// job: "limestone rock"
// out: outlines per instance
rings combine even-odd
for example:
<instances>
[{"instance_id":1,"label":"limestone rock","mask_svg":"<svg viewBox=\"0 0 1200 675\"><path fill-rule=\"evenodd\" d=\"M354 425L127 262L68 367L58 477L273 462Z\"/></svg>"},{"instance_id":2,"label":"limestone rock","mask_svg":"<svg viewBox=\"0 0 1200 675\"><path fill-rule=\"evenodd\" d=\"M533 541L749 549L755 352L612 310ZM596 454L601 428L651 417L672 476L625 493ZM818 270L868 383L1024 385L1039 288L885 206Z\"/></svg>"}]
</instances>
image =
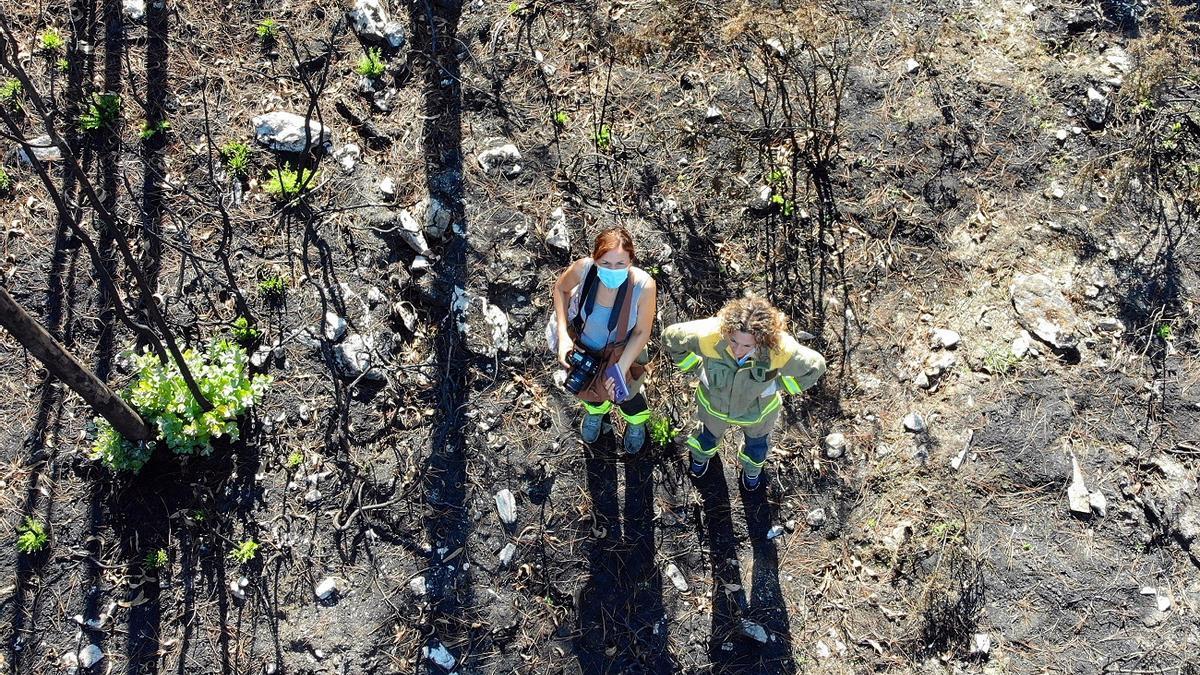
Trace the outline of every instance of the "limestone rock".
<instances>
[{"instance_id":1,"label":"limestone rock","mask_svg":"<svg viewBox=\"0 0 1200 675\"><path fill-rule=\"evenodd\" d=\"M302 153L305 149L305 117L282 110L255 116L252 121L257 141L275 151L293 153ZM310 119L307 126L311 149L331 142L332 135L329 129L314 119Z\"/></svg>"},{"instance_id":2,"label":"limestone rock","mask_svg":"<svg viewBox=\"0 0 1200 675\"><path fill-rule=\"evenodd\" d=\"M1078 340L1078 319L1073 308L1062 292L1047 275L1039 274L1027 275L1016 274L1010 287L1011 300L1019 322L1023 327L1039 339L1060 350L1075 350Z\"/></svg>"}]
</instances>

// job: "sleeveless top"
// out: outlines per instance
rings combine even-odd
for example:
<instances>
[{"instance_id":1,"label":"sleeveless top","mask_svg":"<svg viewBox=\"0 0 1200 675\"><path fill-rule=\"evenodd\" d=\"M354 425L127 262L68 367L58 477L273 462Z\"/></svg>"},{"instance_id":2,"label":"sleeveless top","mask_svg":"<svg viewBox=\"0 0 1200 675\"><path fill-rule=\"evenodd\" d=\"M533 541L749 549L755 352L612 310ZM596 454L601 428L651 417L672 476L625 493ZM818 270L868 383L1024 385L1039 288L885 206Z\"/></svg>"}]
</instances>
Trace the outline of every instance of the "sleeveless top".
<instances>
[{"instance_id":1,"label":"sleeveless top","mask_svg":"<svg viewBox=\"0 0 1200 675\"><path fill-rule=\"evenodd\" d=\"M580 343L588 350L599 351L609 344L624 341L629 336L613 336L608 329L608 323L614 307L602 305L597 298L591 313L586 316L579 338ZM637 324L639 300L649 275L641 269L631 265L629 269L630 286L628 300L630 307L628 330L632 332ZM589 257L582 271L584 280L595 262ZM584 311L583 299L579 298L579 312ZM582 294L582 282L575 292ZM602 283L597 279L597 292Z\"/></svg>"}]
</instances>

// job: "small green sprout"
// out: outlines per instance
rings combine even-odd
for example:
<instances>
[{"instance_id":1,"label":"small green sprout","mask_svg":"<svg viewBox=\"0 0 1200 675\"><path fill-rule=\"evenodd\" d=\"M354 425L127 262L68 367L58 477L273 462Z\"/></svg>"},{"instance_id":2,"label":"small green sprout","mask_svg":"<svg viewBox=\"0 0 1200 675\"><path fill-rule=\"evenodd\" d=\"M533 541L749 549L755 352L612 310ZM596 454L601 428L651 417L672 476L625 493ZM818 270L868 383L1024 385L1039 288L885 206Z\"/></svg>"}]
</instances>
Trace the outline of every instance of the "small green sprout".
<instances>
[{"instance_id":1,"label":"small green sprout","mask_svg":"<svg viewBox=\"0 0 1200 675\"><path fill-rule=\"evenodd\" d=\"M40 34L39 39L40 50L47 52L56 52L62 49L65 43L63 38L59 31L55 28L48 28Z\"/></svg>"},{"instance_id":2,"label":"small green sprout","mask_svg":"<svg viewBox=\"0 0 1200 675\"><path fill-rule=\"evenodd\" d=\"M244 177L248 174L250 149L245 143L233 141L226 144L221 148L221 155L225 162L227 167L238 177Z\"/></svg>"},{"instance_id":3,"label":"small green sprout","mask_svg":"<svg viewBox=\"0 0 1200 675\"><path fill-rule=\"evenodd\" d=\"M241 564L247 563L255 558L261 545L252 539L248 539L241 542L230 552L230 556L236 561Z\"/></svg>"},{"instance_id":4,"label":"small green sprout","mask_svg":"<svg viewBox=\"0 0 1200 675\"><path fill-rule=\"evenodd\" d=\"M508 4L507 10L510 15L515 15L520 9L520 4L514 0Z\"/></svg>"},{"instance_id":5,"label":"small green sprout","mask_svg":"<svg viewBox=\"0 0 1200 675\"><path fill-rule=\"evenodd\" d=\"M316 179L316 171L309 170L296 171L286 167L282 167L271 175L263 185L264 190L273 198L282 202L290 201L293 197L299 194L302 186L311 185Z\"/></svg>"},{"instance_id":6,"label":"small green sprout","mask_svg":"<svg viewBox=\"0 0 1200 675\"><path fill-rule=\"evenodd\" d=\"M168 120L161 120L155 123L143 122L141 130L139 133L140 138L145 141L150 140L160 133L164 133L172 127Z\"/></svg>"},{"instance_id":7,"label":"small green sprout","mask_svg":"<svg viewBox=\"0 0 1200 675\"><path fill-rule=\"evenodd\" d=\"M273 274L259 282L258 286L258 290L261 296L269 303L277 303L283 300L286 294L287 288L287 280L284 276Z\"/></svg>"},{"instance_id":8,"label":"small green sprout","mask_svg":"<svg viewBox=\"0 0 1200 675\"><path fill-rule=\"evenodd\" d=\"M149 571L156 571L165 567L168 562L168 556L165 549L161 548L147 552L144 558L144 567Z\"/></svg>"},{"instance_id":9,"label":"small green sprout","mask_svg":"<svg viewBox=\"0 0 1200 675\"><path fill-rule=\"evenodd\" d=\"M60 58L56 61L55 66L56 70L61 73L67 73L70 68L70 61L65 58Z\"/></svg>"},{"instance_id":10,"label":"small green sprout","mask_svg":"<svg viewBox=\"0 0 1200 675\"><path fill-rule=\"evenodd\" d=\"M238 316L232 324L231 333L236 340L243 345L250 344L258 340L261 336L261 331L250 326L248 319L244 316Z\"/></svg>"},{"instance_id":11,"label":"small green sprout","mask_svg":"<svg viewBox=\"0 0 1200 675\"><path fill-rule=\"evenodd\" d=\"M6 195L11 191L12 185L12 179L2 167L0 167L0 195Z\"/></svg>"},{"instance_id":12,"label":"small green sprout","mask_svg":"<svg viewBox=\"0 0 1200 675\"><path fill-rule=\"evenodd\" d=\"M293 451L288 456L286 461L287 463L287 467L292 469L296 468L302 464L304 457L302 452L298 451Z\"/></svg>"},{"instance_id":13,"label":"small green sprout","mask_svg":"<svg viewBox=\"0 0 1200 675\"><path fill-rule=\"evenodd\" d=\"M602 124L595 132L593 138L595 145L601 150L607 151L611 146L612 138L610 125L606 124Z\"/></svg>"},{"instance_id":14,"label":"small green sprout","mask_svg":"<svg viewBox=\"0 0 1200 675\"><path fill-rule=\"evenodd\" d=\"M1171 340L1173 334L1173 330L1170 324L1163 323L1158 326L1155 333L1159 338L1165 341Z\"/></svg>"},{"instance_id":15,"label":"small green sprout","mask_svg":"<svg viewBox=\"0 0 1200 675\"><path fill-rule=\"evenodd\" d=\"M14 78L8 78L0 86L0 103L11 107L15 107L23 92L23 88L20 82Z\"/></svg>"},{"instance_id":16,"label":"small green sprout","mask_svg":"<svg viewBox=\"0 0 1200 675\"><path fill-rule=\"evenodd\" d=\"M119 121L121 100L119 95L111 93L93 94L93 98L88 108L79 118L78 123L80 131L91 132L113 127Z\"/></svg>"},{"instance_id":17,"label":"small green sprout","mask_svg":"<svg viewBox=\"0 0 1200 675\"><path fill-rule=\"evenodd\" d=\"M26 554L32 554L40 551L48 544L48 536L42 523L32 517L26 516L23 523L18 529L17 547L19 552Z\"/></svg>"},{"instance_id":18,"label":"small green sprout","mask_svg":"<svg viewBox=\"0 0 1200 675\"><path fill-rule=\"evenodd\" d=\"M649 437L652 443L658 446L665 446L669 444L672 438L673 432L670 421L666 416L655 413L656 414L652 414L646 425Z\"/></svg>"},{"instance_id":19,"label":"small green sprout","mask_svg":"<svg viewBox=\"0 0 1200 675\"><path fill-rule=\"evenodd\" d=\"M379 78L385 73L386 67L383 61L381 49L373 47L367 50L367 53L361 56L355 69L358 74L364 76L371 78Z\"/></svg>"},{"instance_id":20,"label":"small green sprout","mask_svg":"<svg viewBox=\"0 0 1200 675\"><path fill-rule=\"evenodd\" d=\"M553 120L554 124L560 127L565 127L570 121L570 115L565 111L557 111L554 115Z\"/></svg>"},{"instance_id":21,"label":"small green sprout","mask_svg":"<svg viewBox=\"0 0 1200 675\"><path fill-rule=\"evenodd\" d=\"M260 40L264 45L269 45L275 43L277 39L279 28L277 22L270 18L265 18L258 23L256 27L256 34Z\"/></svg>"}]
</instances>

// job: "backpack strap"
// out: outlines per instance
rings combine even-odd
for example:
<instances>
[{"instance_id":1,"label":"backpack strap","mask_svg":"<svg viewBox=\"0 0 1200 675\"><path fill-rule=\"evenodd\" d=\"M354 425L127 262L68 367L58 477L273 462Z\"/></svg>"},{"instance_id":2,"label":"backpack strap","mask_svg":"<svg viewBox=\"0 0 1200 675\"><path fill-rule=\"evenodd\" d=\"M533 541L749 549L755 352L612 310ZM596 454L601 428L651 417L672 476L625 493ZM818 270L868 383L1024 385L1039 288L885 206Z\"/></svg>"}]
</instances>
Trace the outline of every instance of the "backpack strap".
<instances>
[{"instance_id":1,"label":"backpack strap","mask_svg":"<svg viewBox=\"0 0 1200 675\"><path fill-rule=\"evenodd\" d=\"M611 336L613 330L617 328L617 343L623 343L628 336L632 301L630 290L632 282L632 271L629 276L619 289L614 304L614 309L619 308L619 310L610 313L608 327Z\"/></svg>"},{"instance_id":2,"label":"backpack strap","mask_svg":"<svg viewBox=\"0 0 1200 675\"><path fill-rule=\"evenodd\" d=\"M587 316L594 310L596 290L598 279L598 272L594 261L586 272L581 287L581 292L578 313L572 321L572 329L576 335L581 334Z\"/></svg>"}]
</instances>

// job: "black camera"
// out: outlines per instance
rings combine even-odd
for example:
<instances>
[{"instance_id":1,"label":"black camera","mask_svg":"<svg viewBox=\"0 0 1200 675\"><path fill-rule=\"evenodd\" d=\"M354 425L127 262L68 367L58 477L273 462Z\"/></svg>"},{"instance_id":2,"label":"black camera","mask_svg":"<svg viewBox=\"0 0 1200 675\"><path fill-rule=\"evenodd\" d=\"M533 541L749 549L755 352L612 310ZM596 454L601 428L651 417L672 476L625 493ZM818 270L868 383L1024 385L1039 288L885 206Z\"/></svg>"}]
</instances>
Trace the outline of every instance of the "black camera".
<instances>
[{"instance_id":1,"label":"black camera","mask_svg":"<svg viewBox=\"0 0 1200 675\"><path fill-rule=\"evenodd\" d=\"M564 388L576 395L588 386L598 370L600 362L596 356L580 350L571 350L566 358L570 368L564 384Z\"/></svg>"}]
</instances>

